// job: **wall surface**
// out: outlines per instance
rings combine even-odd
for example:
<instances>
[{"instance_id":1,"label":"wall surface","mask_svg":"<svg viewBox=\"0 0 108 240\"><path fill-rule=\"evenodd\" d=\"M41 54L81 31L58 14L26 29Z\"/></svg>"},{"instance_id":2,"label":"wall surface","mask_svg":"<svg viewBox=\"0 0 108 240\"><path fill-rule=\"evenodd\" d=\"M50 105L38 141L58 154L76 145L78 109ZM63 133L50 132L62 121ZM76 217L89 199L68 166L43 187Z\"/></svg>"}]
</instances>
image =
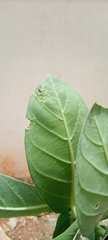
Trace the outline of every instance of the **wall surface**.
<instances>
[{"instance_id":1,"label":"wall surface","mask_svg":"<svg viewBox=\"0 0 108 240\"><path fill-rule=\"evenodd\" d=\"M100 0L82 0L78 1L72 0L13 0L1 0L0 3L0 137L0 172L19 178L27 178L29 175L25 157L24 144L24 129L28 126L28 122L25 117L29 97L36 87L38 85L42 82L49 72L50 74L69 84L77 90L84 99L89 107L95 102L108 107L108 1Z\"/></svg>"}]
</instances>

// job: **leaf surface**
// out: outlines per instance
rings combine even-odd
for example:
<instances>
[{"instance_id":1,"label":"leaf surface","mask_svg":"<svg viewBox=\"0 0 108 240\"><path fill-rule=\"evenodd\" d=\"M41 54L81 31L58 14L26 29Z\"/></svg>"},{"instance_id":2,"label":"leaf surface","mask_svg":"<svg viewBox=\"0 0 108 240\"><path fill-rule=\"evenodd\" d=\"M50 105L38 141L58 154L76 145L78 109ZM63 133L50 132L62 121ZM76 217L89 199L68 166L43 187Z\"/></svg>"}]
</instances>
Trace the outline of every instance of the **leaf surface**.
<instances>
[{"instance_id":1,"label":"leaf surface","mask_svg":"<svg viewBox=\"0 0 108 240\"><path fill-rule=\"evenodd\" d=\"M96 104L94 104L88 116L83 129L80 139L78 147L77 155L76 172L76 182L75 186L76 194L75 192L78 220L79 226L83 235L88 237L91 232L98 221L104 217L108 211L108 109L102 107Z\"/></svg>"},{"instance_id":2,"label":"leaf surface","mask_svg":"<svg viewBox=\"0 0 108 240\"><path fill-rule=\"evenodd\" d=\"M58 236L59 237L54 238L54 240L79 240L81 236L80 233L79 229L78 228L77 219L67 230Z\"/></svg>"},{"instance_id":3,"label":"leaf surface","mask_svg":"<svg viewBox=\"0 0 108 240\"><path fill-rule=\"evenodd\" d=\"M10 177L0 174L0 218L5 218L21 216L34 216L38 215L43 212L49 212L51 211L47 204L45 202L42 197L38 191L35 186L30 185L14 179Z\"/></svg>"},{"instance_id":4,"label":"leaf surface","mask_svg":"<svg viewBox=\"0 0 108 240\"><path fill-rule=\"evenodd\" d=\"M32 178L35 184L38 188L41 193L52 210L56 212L60 212L67 211L73 205L74 199L74 162L75 164L77 146L79 138L83 123L88 112L88 110L84 102L80 96L68 85L63 83L49 75L41 85L35 91L32 95L29 101L26 117L31 121L30 126L26 129L25 138L25 146L27 159L30 172Z\"/></svg>"},{"instance_id":5,"label":"leaf surface","mask_svg":"<svg viewBox=\"0 0 108 240\"><path fill-rule=\"evenodd\" d=\"M73 219L71 218L71 214L68 210L68 212L61 213L58 217L55 229L53 234L53 238L57 237L59 235L65 231L71 224Z\"/></svg>"}]
</instances>

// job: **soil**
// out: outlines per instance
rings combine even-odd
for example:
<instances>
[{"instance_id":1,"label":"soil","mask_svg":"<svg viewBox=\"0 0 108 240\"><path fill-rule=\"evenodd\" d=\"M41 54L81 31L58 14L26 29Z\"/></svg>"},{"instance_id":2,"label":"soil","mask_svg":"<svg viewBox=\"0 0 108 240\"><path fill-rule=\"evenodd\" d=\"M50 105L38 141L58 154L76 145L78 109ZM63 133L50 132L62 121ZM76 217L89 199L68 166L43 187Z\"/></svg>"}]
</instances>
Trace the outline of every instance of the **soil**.
<instances>
[{"instance_id":1,"label":"soil","mask_svg":"<svg viewBox=\"0 0 108 240\"><path fill-rule=\"evenodd\" d=\"M6 219L0 219L0 225L2 228L4 232L10 239L11 240L50 240L52 239L53 232L55 227L57 216L57 214L53 213L49 214L41 214L40 216L36 217L31 216L29 217L22 217ZM3 239L8 239L7 237Z\"/></svg>"}]
</instances>

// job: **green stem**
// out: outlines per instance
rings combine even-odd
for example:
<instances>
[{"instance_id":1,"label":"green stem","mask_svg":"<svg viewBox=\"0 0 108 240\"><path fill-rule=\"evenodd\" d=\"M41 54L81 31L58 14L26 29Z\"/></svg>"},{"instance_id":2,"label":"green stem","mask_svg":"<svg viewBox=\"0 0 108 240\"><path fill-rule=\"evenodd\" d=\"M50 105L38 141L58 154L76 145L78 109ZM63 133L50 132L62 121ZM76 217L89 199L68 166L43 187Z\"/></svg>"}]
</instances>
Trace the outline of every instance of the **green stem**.
<instances>
[{"instance_id":1,"label":"green stem","mask_svg":"<svg viewBox=\"0 0 108 240\"><path fill-rule=\"evenodd\" d=\"M101 224L97 224L95 227L96 236L97 235L103 237L105 233L106 230L101 226L99 225Z\"/></svg>"}]
</instances>

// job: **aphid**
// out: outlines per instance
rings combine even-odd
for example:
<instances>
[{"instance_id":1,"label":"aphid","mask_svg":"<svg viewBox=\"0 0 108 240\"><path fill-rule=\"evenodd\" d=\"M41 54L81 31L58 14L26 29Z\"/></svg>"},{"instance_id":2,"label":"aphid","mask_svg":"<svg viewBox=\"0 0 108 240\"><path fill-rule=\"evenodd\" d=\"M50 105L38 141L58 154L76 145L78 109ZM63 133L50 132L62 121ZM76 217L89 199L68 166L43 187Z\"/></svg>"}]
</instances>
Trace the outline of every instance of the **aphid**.
<instances>
[{"instance_id":1,"label":"aphid","mask_svg":"<svg viewBox=\"0 0 108 240\"><path fill-rule=\"evenodd\" d=\"M45 102L47 98L46 89L47 88L40 85L36 90L35 93L36 99L41 102Z\"/></svg>"},{"instance_id":2,"label":"aphid","mask_svg":"<svg viewBox=\"0 0 108 240\"><path fill-rule=\"evenodd\" d=\"M38 95L42 95L45 90L45 87L42 91L41 86L38 87L38 92L37 93Z\"/></svg>"}]
</instances>

